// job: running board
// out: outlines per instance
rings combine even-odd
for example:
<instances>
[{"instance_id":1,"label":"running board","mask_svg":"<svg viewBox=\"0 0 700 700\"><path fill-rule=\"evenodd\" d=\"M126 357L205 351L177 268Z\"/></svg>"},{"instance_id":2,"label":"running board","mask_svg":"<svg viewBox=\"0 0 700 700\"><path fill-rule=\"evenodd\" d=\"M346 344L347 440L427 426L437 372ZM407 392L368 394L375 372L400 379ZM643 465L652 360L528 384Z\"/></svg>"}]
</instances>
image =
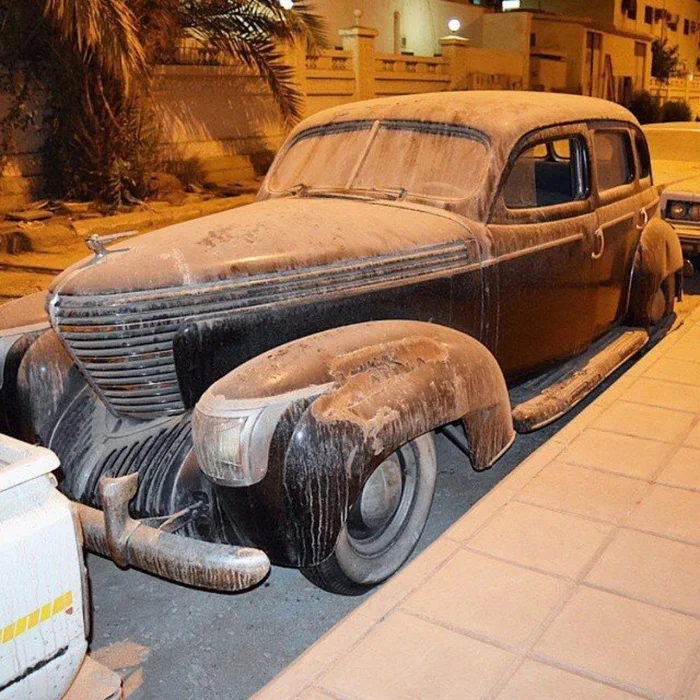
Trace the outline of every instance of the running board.
<instances>
[{"instance_id":1,"label":"running board","mask_svg":"<svg viewBox=\"0 0 700 700\"><path fill-rule=\"evenodd\" d=\"M514 407L512 412L515 429L520 433L527 433L545 426L565 414L584 398L618 368L643 348L649 341L649 332L640 328L620 327L594 343L586 352L548 372L511 389L510 396Z\"/></svg>"}]
</instances>

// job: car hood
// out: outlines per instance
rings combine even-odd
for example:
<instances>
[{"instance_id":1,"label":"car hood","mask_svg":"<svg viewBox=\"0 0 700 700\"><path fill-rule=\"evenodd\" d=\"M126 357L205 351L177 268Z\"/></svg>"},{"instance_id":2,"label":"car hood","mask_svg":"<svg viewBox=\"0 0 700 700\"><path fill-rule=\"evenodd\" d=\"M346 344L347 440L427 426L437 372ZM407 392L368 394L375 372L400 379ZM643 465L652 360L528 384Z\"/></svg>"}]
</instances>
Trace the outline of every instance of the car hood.
<instances>
[{"instance_id":1,"label":"car hood","mask_svg":"<svg viewBox=\"0 0 700 700\"><path fill-rule=\"evenodd\" d=\"M700 165L694 162L689 162L665 160L654 160L653 167L654 183L662 190L681 190L695 192L700 192Z\"/></svg>"},{"instance_id":2,"label":"car hood","mask_svg":"<svg viewBox=\"0 0 700 700\"><path fill-rule=\"evenodd\" d=\"M330 198L303 197L268 200L167 227L135 238L125 239L109 246L107 254L84 259L69 268L54 281L50 291L64 294L103 294L178 287L264 273L304 268L341 261L399 252L473 237L461 218L443 210L406 203Z\"/></svg>"}]
</instances>

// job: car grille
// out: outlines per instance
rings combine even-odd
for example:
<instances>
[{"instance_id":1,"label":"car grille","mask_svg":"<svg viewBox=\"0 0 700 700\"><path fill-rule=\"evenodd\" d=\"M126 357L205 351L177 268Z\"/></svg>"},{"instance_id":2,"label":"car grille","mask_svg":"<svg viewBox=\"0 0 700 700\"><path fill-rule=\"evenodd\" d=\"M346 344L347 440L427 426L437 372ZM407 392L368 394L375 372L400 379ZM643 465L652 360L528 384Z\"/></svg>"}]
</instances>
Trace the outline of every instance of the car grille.
<instances>
[{"instance_id":1,"label":"car grille","mask_svg":"<svg viewBox=\"0 0 700 700\"><path fill-rule=\"evenodd\" d=\"M380 256L298 270L262 274L220 283L209 283L191 287L108 295L55 295L49 305L52 324L93 386L115 413L144 418L182 413L185 409L181 396L174 363L173 338L186 320L216 318L231 312L334 295L365 292L374 288L407 284L437 276L456 274L479 264L470 262L466 244L461 241L417 249L409 253Z\"/></svg>"}]
</instances>

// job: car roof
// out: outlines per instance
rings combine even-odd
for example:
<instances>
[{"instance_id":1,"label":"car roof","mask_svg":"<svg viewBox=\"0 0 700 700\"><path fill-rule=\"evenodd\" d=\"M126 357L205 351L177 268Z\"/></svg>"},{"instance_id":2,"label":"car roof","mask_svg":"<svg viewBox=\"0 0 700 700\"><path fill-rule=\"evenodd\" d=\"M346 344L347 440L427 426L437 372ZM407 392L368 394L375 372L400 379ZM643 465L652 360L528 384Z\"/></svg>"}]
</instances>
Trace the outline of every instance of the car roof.
<instances>
[{"instance_id":1,"label":"car roof","mask_svg":"<svg viewBox=\"0 0 700 700\"><path fill-rule=\"evenodd\" d=\"M298 133L312 126L348 121L378 119L417 120L460 125L481 131L493 142L512 141L533 130L559 124L597 120L612 120L638 124L634 115L622 106L606 100L576 95L517 91L462 91L433 93L382 98L346 104L319 112L301 123L294 132Z\"/></svg>"}]
</instances>

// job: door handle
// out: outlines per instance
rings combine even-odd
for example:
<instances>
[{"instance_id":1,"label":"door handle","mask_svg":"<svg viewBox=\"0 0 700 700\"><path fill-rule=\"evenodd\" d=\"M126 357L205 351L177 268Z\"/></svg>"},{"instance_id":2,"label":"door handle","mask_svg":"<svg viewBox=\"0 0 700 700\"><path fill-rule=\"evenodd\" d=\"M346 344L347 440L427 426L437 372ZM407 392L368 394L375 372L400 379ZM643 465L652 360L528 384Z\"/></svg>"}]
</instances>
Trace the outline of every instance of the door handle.
<instances>
[{"instance_id":1,"label":"door handle","mask_svg":"<svg viewBox=\"0 0 700 700\"><path fill-rule=\"evenodd\" d=\"M642 208L641 210L640 208L640 214L642 218L642 223L637 225L636 228L640 231L644 229L644 228L648 222L649 218L646 208Z\"/></svg>"},{"instance_id":2,"label":"door handle","mask_svg":"<svg viewBox=\"0 0 700 700\"><path fill-rule=\"evenodd\" d=\"M602 228L600 228L595 231L594 236L594 249L591 255L592 259L596 260L602 257L605 249L605 237Z\"/></svg>"}]
</instances>

